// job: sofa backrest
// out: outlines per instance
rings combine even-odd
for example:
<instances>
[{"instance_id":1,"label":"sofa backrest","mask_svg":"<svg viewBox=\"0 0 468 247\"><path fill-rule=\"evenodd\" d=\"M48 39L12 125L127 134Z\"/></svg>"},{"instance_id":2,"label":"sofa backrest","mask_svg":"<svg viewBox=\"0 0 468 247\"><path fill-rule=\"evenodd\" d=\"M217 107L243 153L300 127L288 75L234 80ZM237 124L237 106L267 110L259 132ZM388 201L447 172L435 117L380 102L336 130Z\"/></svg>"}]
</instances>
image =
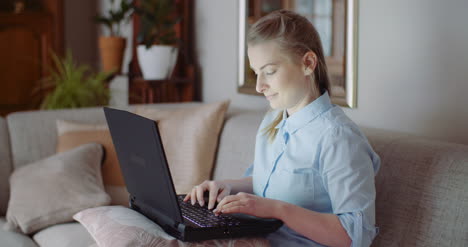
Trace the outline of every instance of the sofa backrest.
<instances>
[{"instance_id":1,"label":"sofa backrest","mask_svg":"<svg viewBox=\"0 0 468 247\"><path fill-rule=\"evenodd\" d=\"M9 197L9 177L11 173L12 169L11 154L8 131L5 118L0 117L0 217L5 215Z\"/></svg>"},{"instance_id":2,"label":"sofa backrest","mask_svg":"<svg viewBox=\"0 0 468 247\"><path fill-rule=\"evenodd\" d=\"M39 160L54 154L56 151L56 142L57 138L56 121L57 119L94 124L105 123L105 117L101 106L94 108L86 108L70 110L35 111L14 113L7 116L7 122L10 135L13 165L15 169L31 162ZM189 107L198 105L201 103L179 103L177 104L161 104L145 105L145 107L156 107L160 109L174 109L182 107ZM120 108L126 110L134 110L138 105L133 106Z\"/></svg>"},{"instance_id":3,"label":"sofa backrest","mask_svg":"<svg viewBox=\"0 0 468 247\"><path fill-rule=\"evenodd\" d=\"M468 146L417 137L400 133L362 128L374 149L382 159L381 167L376 178L376 188L377 192L376 205L376 221L381 231L376 238L373 246L468 246Z\"/></svg>"},{"instance_id":4,"label":"sofa backrest","mask_svg":"<svg viewBox=\"0 0 468 247\"><path fill-rule=\"evenodd\" d=\"M215 166L213 172L213 179L218 180L223 179L240 178L253 161L255 144L256 133L263 117L266 112L244 110L232 108L227 112L224 125L220 135L217 154L215 161Z\"/></svg>"}]
</instances>

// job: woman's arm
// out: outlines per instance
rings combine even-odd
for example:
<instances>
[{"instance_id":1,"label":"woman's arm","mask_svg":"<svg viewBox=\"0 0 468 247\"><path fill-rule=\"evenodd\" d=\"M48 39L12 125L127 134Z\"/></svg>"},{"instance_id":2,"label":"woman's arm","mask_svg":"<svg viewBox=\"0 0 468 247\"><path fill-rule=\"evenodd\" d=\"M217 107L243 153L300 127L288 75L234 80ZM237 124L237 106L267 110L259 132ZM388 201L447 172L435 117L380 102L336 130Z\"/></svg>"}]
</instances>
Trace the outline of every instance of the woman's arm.
<instances>
[{"instance_id":1,"label":"woman's arm","mask_svg":"<svg viewBox=\"0 0 468 247\"><path fill-rule=\"evenodd\" d=\"M339 217L333 214L318 213L292 204L277 200L265 198L242 192L235 195L227 196L220 202L214 212L217 216L222 213L243 213L265 218L276 218L282 220L288 227L306 237L324 245L331 246L351 246L351 240L346 231L341 224Z\"/></svg>"},{"instance_id":2,"label":"woman's arm","mask_svg":"<svg viewBox=\"0 0 468 247\"><path fill-rule=\"evenodd\" d=\"M293 204L277 201L276 210L276 218L281 219L288 227L306 237L324 245L329 246L351 246L351 240L346 231L341 224L339 217L333 214L318 213L298 206Z\"/></svg>"}]
</instances>

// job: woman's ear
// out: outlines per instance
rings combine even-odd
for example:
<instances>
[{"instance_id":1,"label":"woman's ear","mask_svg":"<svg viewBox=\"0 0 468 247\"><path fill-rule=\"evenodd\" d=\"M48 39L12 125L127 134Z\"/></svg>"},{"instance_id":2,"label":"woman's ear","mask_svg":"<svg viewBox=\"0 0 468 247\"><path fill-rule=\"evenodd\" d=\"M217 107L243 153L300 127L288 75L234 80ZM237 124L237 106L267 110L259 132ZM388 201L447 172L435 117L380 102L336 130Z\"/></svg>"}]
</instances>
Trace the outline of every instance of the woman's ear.
<instances>
[{"instance_id":1,"label":"woman's ear","mask_svg":"<svg viewBox=\"0 0 468 247\"><path fill-rule=\"evenodd\" d=\"M305 53L302 59L303 68L304 72L304 75L308 76L313 74L317 64L317 58L316 54L312 51L308 51L310 52Z\"/></svg>"}]
</instances>

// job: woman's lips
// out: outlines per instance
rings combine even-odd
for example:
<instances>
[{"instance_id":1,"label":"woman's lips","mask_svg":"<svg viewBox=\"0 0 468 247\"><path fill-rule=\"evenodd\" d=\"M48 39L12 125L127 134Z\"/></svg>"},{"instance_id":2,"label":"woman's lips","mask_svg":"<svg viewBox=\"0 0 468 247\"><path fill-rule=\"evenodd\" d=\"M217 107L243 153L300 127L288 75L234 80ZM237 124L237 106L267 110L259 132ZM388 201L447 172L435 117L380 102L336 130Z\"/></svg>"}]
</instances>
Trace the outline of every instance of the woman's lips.
<instances>
[{"instance_id":1,"label":"woman's lips","mask_svg":"<svg viewBox=\"0 0 468 247\"><path fill-rule=\"evenodd\" d=\"M277 94L278 93L266 96L266 98L267 100L271 100L273 97L277 95Z\"/></svg>"}]
</instances>

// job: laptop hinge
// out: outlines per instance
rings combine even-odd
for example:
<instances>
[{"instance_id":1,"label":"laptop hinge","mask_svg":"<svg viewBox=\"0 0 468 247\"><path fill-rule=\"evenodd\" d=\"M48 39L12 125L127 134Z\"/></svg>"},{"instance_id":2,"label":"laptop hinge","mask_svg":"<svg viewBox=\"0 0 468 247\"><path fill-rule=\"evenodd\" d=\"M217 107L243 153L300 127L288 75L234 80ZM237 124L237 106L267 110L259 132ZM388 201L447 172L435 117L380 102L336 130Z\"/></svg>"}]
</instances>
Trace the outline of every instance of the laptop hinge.
<instances>
[{"instance_id":1,"label":"laptop hinge","mask_svg":"<svg viewBox=\"0 0 468 247\"><path fill-rule=\"evenodd\" d=\"M135 200L134 196L133 198L132 196L130 204L131 208L142 213L143 214L149 217L154 221L158 223L161 227L169 227L173 229L178 229L178 225L183 225L167 216L163 213L160 212L152 207L148 205L143 202Z\"/></svg>"}]
</instances>

